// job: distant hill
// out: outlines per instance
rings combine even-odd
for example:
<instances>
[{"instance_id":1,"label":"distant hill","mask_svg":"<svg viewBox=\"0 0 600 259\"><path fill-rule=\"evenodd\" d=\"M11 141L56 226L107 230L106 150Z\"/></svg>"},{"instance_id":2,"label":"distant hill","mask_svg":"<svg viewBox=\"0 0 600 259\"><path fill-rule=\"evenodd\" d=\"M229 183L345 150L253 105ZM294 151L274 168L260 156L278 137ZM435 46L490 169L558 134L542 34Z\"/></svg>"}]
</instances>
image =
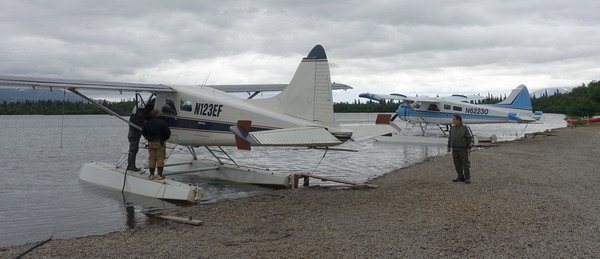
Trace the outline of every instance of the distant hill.
<instances>
[{"instance_id":1,"label":"distant hill","mask_svg":"<svg viewBox=\"0 0 600 259\"><path fill-rule=\"evenodd\" d=\"M9 103L28 100L33 101L47 100L62 101L64 97L66 101L76 102L85 101L84 99L68 91L67 91L65 97L62 89L55 89L51 91L50 89L36 89L22 88L18 89L0 88L0 103L5 101Z\"/></svg>"},{"instance_id":2,"label":"distant hill","mask_svg":"<svg viewBox=\"0 0 600 259\"><path fill-rule=\"evenodd\" d=\"M557 90L562 94L569 93L573 90L573 87L548 87L550 88L545 88L539 89L535 91L530 93L530 97L541 97L545 94L547 94L549 96L551 96L555 94Z\"/></svg>"}]
</instances>

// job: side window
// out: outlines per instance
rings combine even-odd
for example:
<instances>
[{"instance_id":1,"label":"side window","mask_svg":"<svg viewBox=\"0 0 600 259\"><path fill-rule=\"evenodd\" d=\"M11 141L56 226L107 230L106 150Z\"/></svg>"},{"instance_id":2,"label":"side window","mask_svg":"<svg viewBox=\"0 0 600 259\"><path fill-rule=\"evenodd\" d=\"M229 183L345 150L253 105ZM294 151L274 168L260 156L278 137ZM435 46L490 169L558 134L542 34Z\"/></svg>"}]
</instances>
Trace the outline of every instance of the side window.
<instances>
[{"instance_id":1,"label":"side window","mask_svg":"<svg viewBox=\"0 0 600 259\"><path fill-rule=\"evenodd\" d=\"M162 108L162 113L167 114L177 115L177 113L173 100L169 99L167 99L165 100L165 104Z\"/></svg>"},{"instance_id":2,"label":"side window","mask_svg":"<svg viewBox=\"0 0 600 259\"><path fill-rule=\"evenodd\" d=\"M462 107L458 106L453 106L453 110L456 111L462 111Z\"/></svg>"},{"instance_id":3,"label":"side window","mask_svg":"<svg viewBox=\"0 0 600 259\"><path fill-rule=\"evenodd\" d=\"M447 104L444 104L444 109L446 110L450 110L451 108L451 106Z\"/></svg>"},{"instance_id":4,"label":"side window","mask_svg":"<svg viewBox=\"0 0 600 259\"><path fill-rule=\"evenodd\" d=\"M429 105L427 109L427 110L432 111L439 111L439 109L436 104L429 104Z\"/></svg>"},{"instance_id":5,"label":"side window","mask_svg":"<svg viewBox=\"0 0 600 259\"><path fill-rule=\"evenodd\" d=\"M419 109L421 105L421 103L420 102L416 102L413 106L415 109Z\"/></svg>"},{"instance_id":6,"label":"side window","mask_svg":"<svg viewBox=\"0 0 600 259\"><path fill-rule=\"evenodd\" d=\"M191 112L192 110L192 102L188 100L181 99L180 102L180 110L182 111L186 111Z\"/></svg>"}]
</instances>

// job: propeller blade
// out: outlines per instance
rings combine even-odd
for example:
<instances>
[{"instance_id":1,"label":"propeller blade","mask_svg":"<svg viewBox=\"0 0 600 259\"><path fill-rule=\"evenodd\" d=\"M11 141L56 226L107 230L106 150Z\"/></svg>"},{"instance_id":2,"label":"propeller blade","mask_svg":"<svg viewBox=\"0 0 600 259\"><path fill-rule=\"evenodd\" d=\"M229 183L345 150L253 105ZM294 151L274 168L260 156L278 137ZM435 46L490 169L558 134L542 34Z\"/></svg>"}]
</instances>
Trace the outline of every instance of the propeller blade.
<instances>
[{"instance_id":1,"label":"propeller blade","mask_svg":"<svg viewBox=\"0 0 600 259\"><path fill-rule=\"evenodd\" d=\"M391 117L390 121L393 121L397 118L398 114L397 113L395 114Z\"/></svg>"}]
</instances>

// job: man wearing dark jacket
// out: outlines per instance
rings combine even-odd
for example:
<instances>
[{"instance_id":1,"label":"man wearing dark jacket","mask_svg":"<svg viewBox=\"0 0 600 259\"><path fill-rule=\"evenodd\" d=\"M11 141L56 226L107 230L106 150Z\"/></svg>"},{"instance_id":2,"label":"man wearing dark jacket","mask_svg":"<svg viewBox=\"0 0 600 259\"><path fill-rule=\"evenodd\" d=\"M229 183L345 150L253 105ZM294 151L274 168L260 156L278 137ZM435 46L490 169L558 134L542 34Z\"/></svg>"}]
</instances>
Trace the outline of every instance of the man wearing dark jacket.
<instances>
[{"instance_id":1,"label":"man wearing dark jacket","mask_svg":"<svg viewBox=\"0 0 600 259\"><path fill-rule=\"evenodd\" d=\"M149 179L163 180L164 176L162 175L164 167L164 162L166 154L166 142L170 137L171 132L166 122L159 118L161 112L157 110L151 110L151 119L145 123L142 132L144 138L148 141L149 161L149 168L150 174ZM157 168L158 176L154 176L155 168Z\"/></svg>"},{"instance_id":2,"label":"man wearing dark jacket","mask_svg":"<svg viewBox=\"0 0 600 259\"><path fill-rule=\"evenodd\" d=\"M454 182L458 182L462 181L466 183L470 183L470 162L468 156L471 150L473 143L473 137L469 128L462 124L462 117L458 114L454 114L452 119L453 125L450 129L448 144L448 152L452 152L453 160L458 177L452 181Z\"/></svg>"},{"instance_id":3,"label":"man wearing dark jacket","mask_svg":"<svg viewBox=\"0 0 600 259\"><path fill-rule=\"evenodd\" d=\"M127 170L134 171L140 171L140 169L136 167L136 157L138 152L139 146L139 141L141 137L142 133L140 129L135 128L130 125L129 127L128 138L129 144L128 161ZM144 124L145 120L145 116L142 109L138 109L135 114L132 114L129 119L129 122L133 123L141 128Z\"/></svg>"}]
</instances>

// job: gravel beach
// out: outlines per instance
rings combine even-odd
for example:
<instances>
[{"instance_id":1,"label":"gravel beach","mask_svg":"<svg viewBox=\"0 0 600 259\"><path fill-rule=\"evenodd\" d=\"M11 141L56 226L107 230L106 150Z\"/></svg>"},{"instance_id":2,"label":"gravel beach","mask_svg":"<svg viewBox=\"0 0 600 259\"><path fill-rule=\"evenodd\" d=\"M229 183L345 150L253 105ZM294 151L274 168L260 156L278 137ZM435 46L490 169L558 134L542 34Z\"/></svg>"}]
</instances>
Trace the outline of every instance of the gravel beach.
<instances>
[{"instance_id":1,"label":"gravel beach","mask_svg":"<svg viewBox=\"0 0 600 259\"><path fill-rule=\"evenodd\" d=\"M472 152L472 184L452 183L455 175L450 154L433 158L425 162L392 172L372 181L380 187L373 189L349 189L305 188L274 191L262 195L178 209L169 214L203 220L204 226L194 226L156 219L143 226L109 234L51 241L33 250L24 257L301 257L309 258L356 257L600 257L600 124L591 126L556 130L550 135L538 135L534 138L505 143ZM0 258L15 257L36 244L0 248Z\"/></svg>"}]
</instances>

